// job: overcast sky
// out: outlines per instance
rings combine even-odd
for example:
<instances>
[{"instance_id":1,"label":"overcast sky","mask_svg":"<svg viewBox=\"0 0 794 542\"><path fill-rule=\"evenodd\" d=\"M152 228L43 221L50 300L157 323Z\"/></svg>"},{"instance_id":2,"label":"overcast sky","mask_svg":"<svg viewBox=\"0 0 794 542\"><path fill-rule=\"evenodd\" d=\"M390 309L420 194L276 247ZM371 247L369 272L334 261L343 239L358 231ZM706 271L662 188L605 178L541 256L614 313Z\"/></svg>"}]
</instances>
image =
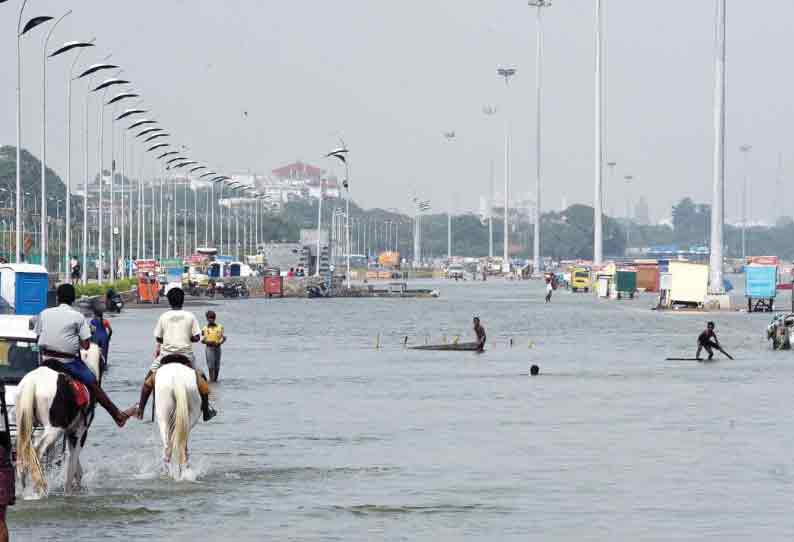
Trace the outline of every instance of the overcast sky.
<instances>
[{"instance_id":1,"label":"overcast sky","mask_svg":"<svg viewBox=\"0 0 794 542\"><path fill-rule=\"evenodd\" d=\"M464 209L476 209L479 195L488 193L489 163L494 159L497 189L503 182L504 115L511 116L513 129L513 191L533 191L535 159L535 13L521 0L290 1L260 0L144 0L135 2L30 0L25 17L60 14L69 7L75 11L53 33L52 47L69 40L97 37L97 50L83 54L81 66L111 53L159 121L174 135L172 142L189 146L191 157L225 173L245 171L265 172L296 159L331 168L320 156L335 146L340 132L350 149L352 196L366 206L409 208L413 194L431 199L434 210L444 210L455 200ZM627 191L624 175L634 175L629 196L647 195L654 220L668 215L671 203L686 194L702 202L710 195L712 143L714 1L605 0L607 17L607 157L617 162L614 182L606 175L606 209L625 215ZM755 219L791 212L794 189L777 190L778 156L782 154L784 187L794 167L790 143L794 86L789 53L794 47L792 0L728 1L728 220L737 218L743 166L738 146L751 143L752 215ZM546 12L543 210L558 209L562 201L592 204L594 82L593 0L557 0ZM40 155L42 40L47 29L36 29L23 40L23 146ZM0 144L15 144L15 25L20 0L0 4L0 46L4 67L0 74ZM65 178L65 86L71 57L49 62L49 163ZM79 134L85 83L77 83L74 103L75 153L83 152ZM498 65L515 66L519 71L507 94L495 71ZM485 104L499 105L499 114L488 119L481 111ZM92 106L91 141L95 141L97 105ZM443 132L455 130L455 142L445 142ZM91 169L96 169L96 149L91 150ZM78 177L80 161L74 159L73 176Z\"/></svg>"}]
</instances>

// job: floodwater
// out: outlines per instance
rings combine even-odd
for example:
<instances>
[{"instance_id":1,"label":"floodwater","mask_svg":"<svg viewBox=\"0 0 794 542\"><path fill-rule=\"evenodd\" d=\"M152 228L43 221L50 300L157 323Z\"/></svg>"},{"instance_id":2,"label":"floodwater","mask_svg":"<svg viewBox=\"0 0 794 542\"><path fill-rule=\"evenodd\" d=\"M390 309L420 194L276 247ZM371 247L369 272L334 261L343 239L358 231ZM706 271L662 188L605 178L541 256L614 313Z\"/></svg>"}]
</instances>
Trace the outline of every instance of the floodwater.
<instances>
[{"instance_id":1,"label":"floodwater","mask_svg":"<svg viewBox=\"0 0 794 542\"><path fill-rule=\"evenodd\" d=\"M221 416L191 433L192 477L178 482L160 475L160 445L154 424L134 421L120 431L100 409L82 457L86 472L84 494L66 499L56 485L47 499L21 500L8 512L13 540L166 540L195 542L281 540L529 540L790 540L794 534L794 434L792 418L794 355L770 350L762 332L770 316L733 313L713 315L721 341L737 360L709 363L665 361L665 357L691 357L706 315L652 312L652 295L622 302L597 300L593 295L556 292L551 305L543 305L541 283L490 281L486 283L439 283L441 299L403 300L354 299L225 301L214 307L228 333L220 384L212 391ZM113 319L112 369L105 383L112 397L123 407L134 403L153 350L152 329L159 310L130 310ZM480 314L489 335L486 354L408 351L402 348L403 336L414 344L458 335L471 339L470 319ZM531 363L541 366L540 377L526 376Z\"/></svg>"}]
</instances>

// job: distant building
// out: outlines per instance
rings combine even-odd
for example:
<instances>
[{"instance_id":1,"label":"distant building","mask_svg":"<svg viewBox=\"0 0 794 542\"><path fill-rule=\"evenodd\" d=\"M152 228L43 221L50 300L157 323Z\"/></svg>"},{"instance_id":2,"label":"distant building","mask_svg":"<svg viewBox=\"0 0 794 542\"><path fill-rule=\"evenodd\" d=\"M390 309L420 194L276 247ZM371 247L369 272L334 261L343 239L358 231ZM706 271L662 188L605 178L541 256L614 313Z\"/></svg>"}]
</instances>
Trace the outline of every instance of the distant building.
<instances>
[{"instance_id":1,"label":"distant building","mask_svg":"<svg viewBox=\"0 0 794 542\"><path fill-rule=\"evenodd\" d=\"M535 217L535 200L527 194L523 194L513 198L508 202L509 206L510 221L514 223L516 221L534 223ZM480 196L480 202L479 215L482 222L485 223L491 215L496 219L501 220L504 218L504 198L503 194L495 193L492 199L487 196Z\"/></svg>"}]
</instances>

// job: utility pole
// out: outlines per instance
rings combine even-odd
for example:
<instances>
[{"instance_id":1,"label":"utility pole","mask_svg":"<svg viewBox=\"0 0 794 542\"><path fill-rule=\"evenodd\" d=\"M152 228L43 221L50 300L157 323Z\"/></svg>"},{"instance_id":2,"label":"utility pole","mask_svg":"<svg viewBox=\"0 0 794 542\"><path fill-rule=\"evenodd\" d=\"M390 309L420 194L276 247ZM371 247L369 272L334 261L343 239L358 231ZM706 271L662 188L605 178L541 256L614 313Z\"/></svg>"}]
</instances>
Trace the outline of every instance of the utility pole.
<instances>
[{"instance_id":1,"label":"utility pole","mask_svg":"<svg viewBox=\"0 0 794 542\"><path fill-rule=\"evenodd\" d=\"M505 114L505 163L504 186L504 220L503 249L503 273L508 274L510 271L509 246L509 194L510 172L510 126L509 115ZM516 69L512 68L497 68L497 74L505 79L506 90L509 86L509 81L516 73ZM506 91L505 96L505 102L507 102L508 93Z\"/></svg>"},{"instance_id":2,"label":"utility pole","mask_svg":"<svg viewBox=\"0 0 794 542\"><path fill-rule=\"evenodd\" d=\"M453 210L451 206L448 212L448 233L447 237L448 245L448 262L451 262L452 258L452 214ZM456 135L454 131L449 132L445 132L444 136L447 142L452 143L454 142Z\"/></svg>"},{"instance_id":3,"label":"utility pole","mask_svg":"<svg viewBox=\"0 0 794 542\"><path fill-rule=\"evenodd\" d=\"M711 229L710 254L710 277L709 294L721 295L725 293L723 281L723 252L725 156L725 125L726 115L725 108L726 94L725 90L726 46L726 0L716 0L715 35L715 58L714 115L714 137Z\"/></svg>"},{"instance_id":4,"label":"utility pole","mask_svg":"<svg viewBox=\"0 0 794 542\"><path fill-rule=\"evenodd\" d=\"M595 56L595 170L594 203L594 237L593 260L594 265L600 266L603 262L603 227L602 223L603 213L602 191L603 171L603 145L602 141L603 131L603 93L602 60L603 9L601 0L595 0L596 35Z\"/></svg>"},{"instance_id":5,"label":"utility pole","mask_svg":"<svg viewBox=\"0 0 794 542\"><path fill-rule=\"evenodd\" d=\"M746 263L747 251L746 233L748 220L749 176L749 168L750 164L749 157L752 146L748 144L743 144L739 149L744 156L744 175L742 193L742 203L741 207L742 221L741 239L742 253L742 261Z\"/></svg>"},{"instance_id":6,"label":"utility pole","mask_svg":"<svg viewBox=\"0 0 794 542\"><path fill-rule=\"evenodd\" d=\"M529 0L529 6L537 8L537 35L536 58L536 174L535 217L533 245L533 254L534 274L542 277L543 269L543 262L541 253L540 236L541 208L542 151L542 73L543 33L543 21L542 14L543 8L551 6L551 0Z\"/></svg>"}]
</instances>

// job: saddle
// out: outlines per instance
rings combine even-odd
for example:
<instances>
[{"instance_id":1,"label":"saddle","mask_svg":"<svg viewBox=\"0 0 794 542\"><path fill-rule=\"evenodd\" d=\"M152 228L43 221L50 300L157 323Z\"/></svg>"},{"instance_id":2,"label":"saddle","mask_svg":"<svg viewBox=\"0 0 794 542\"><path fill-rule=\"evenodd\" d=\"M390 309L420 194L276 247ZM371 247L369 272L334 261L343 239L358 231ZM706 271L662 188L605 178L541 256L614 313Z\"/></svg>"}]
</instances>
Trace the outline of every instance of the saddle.
<instances>
[{"instance_id":1,"label":"saddle","mask_svg":"<svg viewBox=\"0 0 794 542\"><path fill-rule=\"evenodd\" d=\"M190 359L185 356L178 354L170 354L162 358L160 362L161 366L172 363L178 363L192 369L193 367Z\"/></svg>"},{"instance_id":2,"label":"saddle","mask_svg":"<svg viewBox=\"0 0 794 542\"><path fill-rule=\"evenodd\" d=\"M78 410L86 406L91 402L91 397L88 388L82 383L71 376L67 371L63 363L53 359L43 359L40 366L49 368L59 374L59 381L62 377L66 382L71 393L72 397L68 397L69 393L65 391L63 399L69 401L73 401ZM56 393L56 399L62 392L60 385Z\"/></svg>"}]
</instances>

